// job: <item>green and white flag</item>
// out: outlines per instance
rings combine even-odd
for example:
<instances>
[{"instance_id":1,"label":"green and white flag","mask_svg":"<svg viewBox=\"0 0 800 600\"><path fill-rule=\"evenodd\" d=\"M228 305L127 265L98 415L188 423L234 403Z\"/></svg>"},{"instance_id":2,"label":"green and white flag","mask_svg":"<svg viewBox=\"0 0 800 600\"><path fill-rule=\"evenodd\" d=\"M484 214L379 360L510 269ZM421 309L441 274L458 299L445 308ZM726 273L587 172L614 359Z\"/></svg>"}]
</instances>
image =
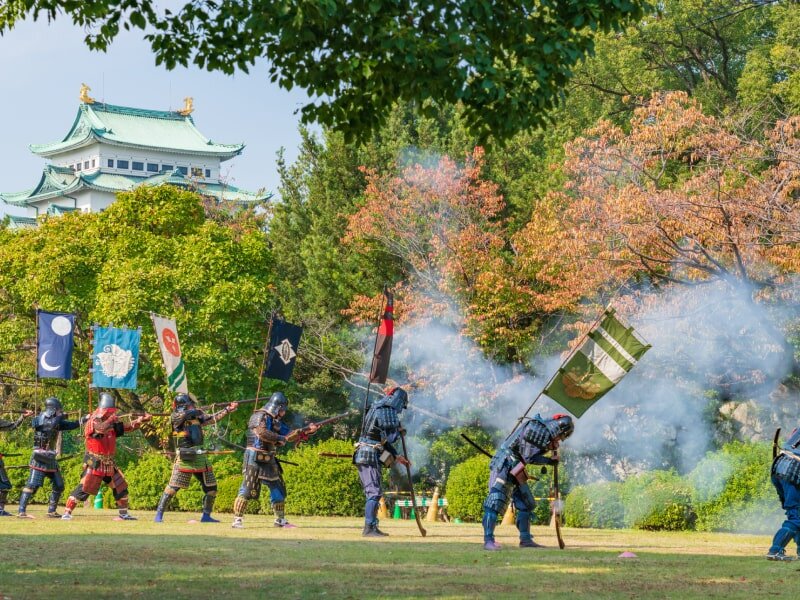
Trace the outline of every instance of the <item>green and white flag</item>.
<instances>
[{"instance_id":1,"label":"green and white flag","mask_svg":"<svg viewBox=\"0 0 800 600\"><path fill-rule=\"evenodd\" d=\"M150 313L153 322L166 373L168 386L171 391L188 393L188 384L180 344L178 340L177 329L174 319L169 319Z\"/></svg>"},{"instance_id":2,"label":"green and white flag","mask_svg":"<svg viewBox=\"0 0 800 600\"><path fill-rule=\"evenodd\" d=\"M577 417L581 416L587 409L609 391L636 365L638 361L651 347L627 322L612 309L608 308L597 325L590 330L584 342L564 363L543 393L561 405Z\"/></svg>"}]
</instances>

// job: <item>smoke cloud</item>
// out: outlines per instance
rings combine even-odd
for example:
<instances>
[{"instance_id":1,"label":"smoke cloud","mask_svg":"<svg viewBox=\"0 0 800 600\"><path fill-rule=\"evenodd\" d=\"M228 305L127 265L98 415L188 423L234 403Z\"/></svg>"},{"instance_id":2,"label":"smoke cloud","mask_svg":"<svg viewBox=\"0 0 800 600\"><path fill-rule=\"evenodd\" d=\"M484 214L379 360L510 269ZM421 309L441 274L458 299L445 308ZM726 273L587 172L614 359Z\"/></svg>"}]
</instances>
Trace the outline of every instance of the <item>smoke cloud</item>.
<instances>
[{"instance_id":1,"label":"smoke cloud","mask_svg":"<svg viewBox=\"0 0 800 600\"><path fill-rule=\"evenodd\" d=\"M679 288L627 296L614 304L653 347L619 385L589 409L577 422L575 434L563 445L570 456L572 483L619 479L654 468L674 468L683 473L691 471L715 443L736 437L769 438L776 422L794 426L800 416L797 399L779 384L790 372L792 355L781 331L793 314L789 309L753 301L753 292L737 282L718 282L695 288ZM411 410L404 420L412 435L423 426L443 429L477 423L494 431L498 442L506 436L562 362L561 356L530 357L536 375L523 365L501 365L490 361L473 341L462 334L461 319L455 307L444 317L405 324L396 331L390 376L399 383L414 382L410 392ZM543 395L531 412L546 415L565 410ZM424 445L412 443L416 460L424 460ZM443 416L446 420L432 419L429 413Z\"/></svg>"}]
</instances>

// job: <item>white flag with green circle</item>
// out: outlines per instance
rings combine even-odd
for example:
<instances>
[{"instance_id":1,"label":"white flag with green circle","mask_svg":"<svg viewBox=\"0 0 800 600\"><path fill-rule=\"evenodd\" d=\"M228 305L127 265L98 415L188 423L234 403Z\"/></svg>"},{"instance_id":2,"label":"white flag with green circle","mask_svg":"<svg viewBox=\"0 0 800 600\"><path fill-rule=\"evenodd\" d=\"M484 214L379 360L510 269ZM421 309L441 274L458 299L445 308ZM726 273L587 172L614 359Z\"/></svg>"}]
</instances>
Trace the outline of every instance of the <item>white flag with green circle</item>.
<instances>
[{"instance_id":1,"label":"white flag with green circle","mask_svg":"<svg viewBox=\"0 0 800 600\"><path fill-rule=\"evenodd\" d=\"M581 416L587 409L609 391L637 364L639 360L651 347L624 319L609 307L605 312L597 325L590 330L581 346L566 360L543 393L564 407L577 417Z\"/></svg>"},{"instance_id":2,"label":"white flag with green circle","mask_svg":"<svg viewBox=\"0 0 800 600\"><path fill-rule=\"evenodd\" d=\"M175 320L151 314L167 377L168 386L171 391L188 393L188 385L181 348L178 338Z\"/></svg>"}]
</instances>

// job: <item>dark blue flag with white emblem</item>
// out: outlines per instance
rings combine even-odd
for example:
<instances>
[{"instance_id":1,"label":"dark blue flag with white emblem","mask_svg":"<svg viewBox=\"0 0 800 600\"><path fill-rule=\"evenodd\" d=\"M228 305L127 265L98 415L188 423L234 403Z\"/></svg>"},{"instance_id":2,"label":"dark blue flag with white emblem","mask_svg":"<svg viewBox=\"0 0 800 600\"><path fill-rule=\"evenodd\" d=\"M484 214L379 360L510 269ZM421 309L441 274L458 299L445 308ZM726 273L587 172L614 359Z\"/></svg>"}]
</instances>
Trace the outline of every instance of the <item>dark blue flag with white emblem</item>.
<instances>
[{"instance_id":1,"label":"dark blue flag with white emblem","mask_svg":"<svg viewBox=\"0 0 800 600\"><path fill-rule=\"evenodd\" d=\"M38 329L37 334L37 378L52 378L71 379L72 373L72 356L74 342L73 338L75 318L74 314L37 310Z\"/></svg>"},{"instance_id":2,"label":"dark blue flag with white emblem","mask_svg":"<svg viewBox=\"0 0 800 600\"><path fill-rule=\"evenodd\" d=\"M303 328L276 318L272 322L269 347L264 374L265 377L287 381L291 378L296 359L299 343Z\"/></svg>"}]
</instances>

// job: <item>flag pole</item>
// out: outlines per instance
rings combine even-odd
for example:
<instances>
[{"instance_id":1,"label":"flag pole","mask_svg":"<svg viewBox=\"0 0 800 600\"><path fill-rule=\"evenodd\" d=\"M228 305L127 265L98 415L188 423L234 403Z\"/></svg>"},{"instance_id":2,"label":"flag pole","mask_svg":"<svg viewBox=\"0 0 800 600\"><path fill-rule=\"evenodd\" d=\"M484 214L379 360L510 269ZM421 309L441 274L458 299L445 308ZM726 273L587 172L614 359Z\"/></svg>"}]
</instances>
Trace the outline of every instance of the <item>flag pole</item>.
<instances>
[{"instance_id":1,"label":"flag pole","mask_svg":"<svg viewBox=\"0 0 800 600\"><path fill-rule=\"evenodd\" d=\"M34 409L38 412L38 403L41 399L40 379L38 375L39 365L39 315L40 309L35 304L35 367L34 371L35 379L35 396Z\"/></svg>"},{"instance_id":2,"label":"flag pole","mask_svg":"<svg viewBox=\"0 0 800 600\"><path fill-rule=\"evenodd\" d=\"M370 390L372 381L371 372L372 374L372 365L374 365L375 357L375 353L377 349L377 345L381 322L386 306L386 300L387 284L384 284L383 289L383 298L381 303L381 307L378 319L378 326L376 329L376 333L374 342L372 360L368 377L368 381L362 414L361 435L363 435L364 431L365 419L368 406Z\"/></svg>"},{"instance_id":3,"label":"flag pole","mask_svg":"<svg viewBox=\"0 0 800 600\"><path fill-rule=\"evenodd\" d=\"M90 326L89 339L89 352L90 358L88 372L88 391L87 395L88 411L90 414L92 411L92 390L93 368L93 346L95 325Z\"/></svg>"},{"instance_id":4,"label":"flag pole","mask_svg":"<svg viewBox=\"0 0 800 600\"><path fill-rule=\"evenodd\" d=\"M260 398L261 389L263 380L263 376L268 355L272 329L275 316L275 311L273 310L271 314L266 338L264 348L257 386L256 398ZM258 409L257 402L255 402L253 412L254 412Z\"/></svg>"},{"instance_id":5,"label":"flag pole","mask_svg":"<svg viewBox=\"0 0 800 600\"><path fill-rule=\"evenodd\" d=\"M561 363L559 367L553 374L548 381L522 416L520 416L512 430L504 441L508 441L517 429L530 412L535 404L544 394L544 390L548 388L550 384L554 381L560 370L574 355L579 350L586 338L602 320L610 306L606 306L597 318L588 329L584 332L567 356Z\"/></svg>"}]
</instances>

